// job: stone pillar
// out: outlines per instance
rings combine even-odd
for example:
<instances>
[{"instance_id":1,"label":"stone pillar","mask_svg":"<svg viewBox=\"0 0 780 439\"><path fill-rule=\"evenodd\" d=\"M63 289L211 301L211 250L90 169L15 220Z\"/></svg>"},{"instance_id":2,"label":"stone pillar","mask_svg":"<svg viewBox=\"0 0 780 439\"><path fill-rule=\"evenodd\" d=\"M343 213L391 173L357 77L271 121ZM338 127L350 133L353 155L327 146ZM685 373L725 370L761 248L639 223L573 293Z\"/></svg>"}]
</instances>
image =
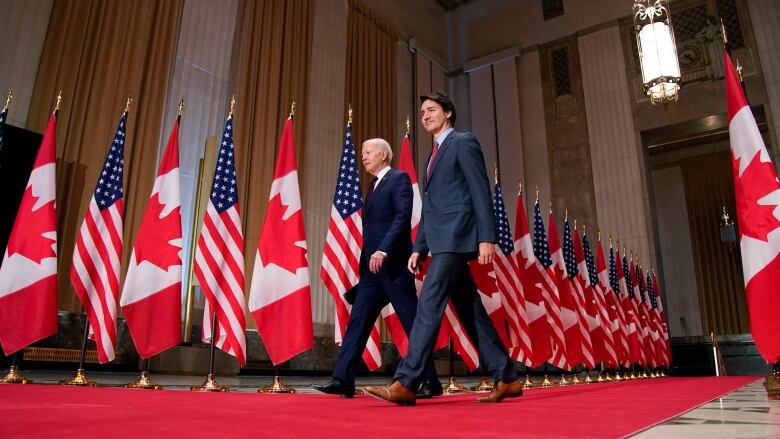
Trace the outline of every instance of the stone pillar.
<instances>
[{"instance_id":1,"label":"stone pillar","mask_svg":"<svg viewBox=\"0 0 780 439\"><path fill-rule=\"evenodd\" d=\"M639 258L644 266L656 266L651 236L644 154L634 123L631 106L631 95L627 79L619 29L617 25L606 29L580 36L578 42L588 129L596 207L600 230L607 235L617 239Z\"/></svg>"},{"instance_id":2,"label":"stone pillar","mask_svg":"<svg viewBox=\"0 0 780 439\"><path fill-rule=\"evenodd\" d=\"M7 124L25 128L32 95L38 71L41 55L53 4L53 0L32 0L28 1L8 0L0 0L0 27L4 39L0 45L0 111L4 105L8 91L13 89L14 95L13 102L9 110ZM54 95L50 100L54 102Z\"/></svg>"},{"instance_id":3,"label":"stone pillar","mask_svg":"<svg viewBox=\"0 0 780 439\"><path fill-rule=\"evenodd\" d=\"M777 55L780 51L780 3L774 0L752 0L747 3L750 12L756 44L766 87L770 113L767 117L774 129L772 135L776 152L780 146L780 60Z\"/></svg>"}]
</instances>

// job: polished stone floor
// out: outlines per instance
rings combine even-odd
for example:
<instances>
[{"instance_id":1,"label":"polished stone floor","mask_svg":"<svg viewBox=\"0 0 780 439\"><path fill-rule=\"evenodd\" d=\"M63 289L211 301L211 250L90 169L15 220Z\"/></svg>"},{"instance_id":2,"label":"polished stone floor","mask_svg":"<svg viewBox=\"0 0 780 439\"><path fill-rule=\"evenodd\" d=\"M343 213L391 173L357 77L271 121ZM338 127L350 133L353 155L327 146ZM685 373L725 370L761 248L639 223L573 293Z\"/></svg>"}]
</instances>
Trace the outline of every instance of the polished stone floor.
<instances>
[{"instance_id":1,"label":"polished stone floor","mask_svg":"<svg viewBox=\"0 0 780 439\"><path fill-rule=\"evenodd\" d=\"M634 438L704 438L708 439L733 438L773 438L780 439L780 401L768 401L761 379L679 416L635 435ZM258 388L271 384L271 378L266 376L240 376L236 377L216 377L219 384L230 387L231 392L256 392ZM190 386L202 383L205 377L173 375L161 375L153 374L150 378L170 390L189 390ZM138 374L126 373L117 373L87 372L87 377L105 386L120 386L135 379ZM317 393L310 386L314 384L327 382L328 377L292 377L284 377L285 384L292 386L298 393ZM25 373L26 377L43 384L56 384L59 380L72 377L72 373L60 371L30 371ZM387 377L360 377L357 385L383 384L389 382ZM458 379L459 384L466 386L476 385L478 379L471 377Z\"/></svg>"}]
</instances>

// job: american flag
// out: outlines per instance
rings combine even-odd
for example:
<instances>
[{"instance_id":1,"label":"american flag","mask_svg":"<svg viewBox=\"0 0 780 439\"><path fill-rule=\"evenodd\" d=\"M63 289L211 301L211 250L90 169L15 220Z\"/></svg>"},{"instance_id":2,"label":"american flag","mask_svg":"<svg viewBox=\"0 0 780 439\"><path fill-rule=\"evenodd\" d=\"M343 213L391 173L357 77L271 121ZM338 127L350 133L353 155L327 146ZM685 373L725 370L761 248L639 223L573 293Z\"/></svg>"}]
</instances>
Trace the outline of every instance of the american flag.
<instances>
[{"instance_id":1,"label":"american flag","mask_svg":"<svg viewBox=\"0 0 780 439\"><path fill-rule=\"evenodd\" d=\"M665 340L663 334L664 332L663 327L658 309L658 305L650 272L646 274L647 295L650 308L650 315L652 327L657 336L654 339L654 345L656 356L657 365L668 365L669 362L665 348Z\"/></svg>"},{"instance_id":2,"label":"american flag","mask_svg":"<svg viewBox=\"0 0 780 439\"><path fill-rule=\"evenodd\" d=\"M654 294L657 302L657 307L656 311L659 317L659 321L661 325L664 342L664 349L666 361L667 361L665 365L668 367L671 360L671 352L670 348L668 326L666 322L662 300L660 298L660 291L659 286L655 272L652 273L652 282Z\"/></svg>"},{"instance_id":3,"label":"american flag","mask_svg":"<svg viewBox=\"0 0 780 439\"><path fill-rule=\"evenodd\" d=\"M494 214L498 236L496 256L493 261L494 270L501 299L509 325L510 351L511 356L529 366L532 364L531 356L531 344L528 317L526 311L524 294L522 285L519 279L519 271L516 264L516 260L513 256L515 250L502 194L500 182L496 181L493 204Z\"/></svg>"},{"instance_id":4,"label":"american flag","mask_svg":"<svg viewBox=\"0 0 780 439\"><path fill-rule=\"evenodd\" d=\"M605 296L608 291L600 283L594 258L591 249L587 235L583 233L582 240L582 244L584 255L590 286L593 292L595 309L598 315L601 343L594 345L595 355L611 366L616 366L618 363L614 338L611 327L611 320L609 316L607 300Z\"/></svg>"},{"instance_id":5,"label":"american flag","mask_svg":"<svg viewBox=\"0 0 780 439\"><path fill-rule=\"evenodd\" d=\"M609 312L613 322L613 335L616 340L616 349L620 363L627 368L630 364L628 337L628 331L626 325L626 318L622 301L620 297L620 287L617 276L614 249L610 243L609 256L609 262L608 279L601 279L611 290L612 294L607 290L607 299L610 308ZM601 246L599 244L599 265L603 256Z\"/></svg>"},{"instance_id":6,"label":"american flag","mask_svg":"<svg viewBox=\"0 0 780 439\"><path fill-rule=\"evenodd\" d=\"M643 365L646 363L644 351L642 348L642 334L640 317L632 277L633 277L632 270L629 264L627 256L624 255L622 259L622 270L626 291L626 296L624 303L624 307L627 311L627 323L629 326L629 343L630 357L632 362L637 362Z\"/></svg>"},{"instance_id":7,"label":"american flag","mask_svg":"<svg viewBox=\"0 0 780 439\"><path fill-rule=\"evenodd\" d=\"M591 330L595 328L595 319L590 314L588 310L586 295L587 286L584 281L583 273L580 272L577 262L577 256L575 252L574 241L569 220L566 218L564 224L564 233L563 254L572 294L574 301L574 310L577 314L579 337L582 348L582 361L589 370L595 368L595 362L593 344L591 337Z\"/></svg>"},{"instance_id":8,"label":"american flag","mask_svg":"<svg viewBox=\"0 0 780 439\"><path fill-rule=\"evenodd\" d=\"M659 360L656 356L655 347L655 341L658 335L654 328L652 321L650 317L649 303L646 299L646 287L641 267L638 262L635 266L636 281L639 292L639 299L640 317L643 323L643 332L644 338L643 343L644 349L648 363L655 367L659 364Z\"/></svg>"},{"instance_id":9,"label":"american flag","mask_svg":"<svg viewBox=\"0 0 780 439\"><path fill-rule=\"evenodd\" d=\"M75 244L70 276L71 282L87 316L90 326L90 333L96 342L98 358L101 363L112 361L115 357L117 306L119 295L119 273L123 242L123 168L127 110L122 115L106 157L92 198Z\"/></svg>"},{"instance_id":10,"label":"american flag","mask_svg":"<svg viewBox=\"0 0 780 439\"><path fill-rule=\"evenodd\" d=\"M213 182L201 232L197 244L194 270L206 300L204 310L202 339L207 342L212 342L215 346L236 357L240 364L244 365L246 361L244 275L244 247L239 208L236 182L235 153L233 138L233 118L231 113L227 118L216 163ZM212 318L216 314L216 340L211 340Z\"/></svg>"},{"instance_id":11,"label":"american flag","mask_svg":"<svg viewBox=\"0 0 780 439\"><path fill-rule=\"evenodd\" d=\"M537 199L534 205L534 216L533 227L534 238L533 247L535 256L544 269L543 275L548 277L546 284L551 288L543 288L542 292L547 310L548 323L551 330L551 340L553 352L552 354L551 363L556 366L562 368L566 366L566 347L560 305L560 296L552 269L552 260L549 245L542 218L540 204Z\"/></svg>"},{"instance_id":12,"label":"american flag","mask_svg":"<svg viewBox=\"0 0 780 439\"><path fill-rule=\"evenodd\" d=\"M336 311L335 340L340 344L345 333L351 308L343 294L356 287L359 281L359 264L363 243L362 210L363 206L359 178L358 167L352 135L352 126L348 123L345 130L345 136L334 194L333 203L323 255L320 277L333 298ZM373 370L381 366L380 340L377 321L371 331L363 357L369 369Z\"/></svg>"}]
</instances>

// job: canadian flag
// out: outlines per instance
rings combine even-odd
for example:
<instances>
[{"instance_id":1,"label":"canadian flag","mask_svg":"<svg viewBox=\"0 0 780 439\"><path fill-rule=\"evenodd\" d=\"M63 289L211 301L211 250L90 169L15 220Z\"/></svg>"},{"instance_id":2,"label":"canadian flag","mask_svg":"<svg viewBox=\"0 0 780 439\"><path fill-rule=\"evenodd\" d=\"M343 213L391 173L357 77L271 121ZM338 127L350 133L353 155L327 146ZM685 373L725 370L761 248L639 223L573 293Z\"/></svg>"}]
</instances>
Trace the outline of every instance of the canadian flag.
<instances>
[{"instance_id":1,"label":"canadian flag","mask_svg":"<svg viewBox=\"0 0 780 439\"><path fill-rule=\"evenodd\" d=\"M6 355L12 354L39 340L57 333L57 249L55 185L56 135L56 116L54 113L50 118L18 211L0 267L0 342Z\"/></svg>"},{"instance_id":2,"label":"canadian flag","mask_svg":"<svg viewBox=\"0 0 780 439\"><path fill-rule=\"evenodd\" d=\"M122 292L120 304L137 351L142 358L148 358L178 344L181 340L182 227L180 208L181 204L179 174L179 149L178 140L179 120L173 126L156 178L148 204L134 243Z\"/></svg>"},{"instance_id":3,"label":"canadian flag","mask_svg":"<svg viewBox=\"0 0 780 439\"><path fill-rule=\"evenodd\" d=\"M258 331L273 364L277 365L313 347L313 337L310 284L306 242L294 146L292 116L285 123L282 134L265 218L259 241L253 272L249 301L249 309L256 323Z\"/></svg>"},{"instance_id":4,"label":"canadian flag","mask_svg":"<svg viewBox=\"0 0 780 439\"><path fill-rule=\"evenodd\" d=\"M780 268L780 194L780 186L774 166L766 149L729 55L724 51L726 90L728 106L729 128L736 203L736 212L746 293L752 334L759 352L768 363L777 363L780 359Z\"/></svg>"}]
</instances>

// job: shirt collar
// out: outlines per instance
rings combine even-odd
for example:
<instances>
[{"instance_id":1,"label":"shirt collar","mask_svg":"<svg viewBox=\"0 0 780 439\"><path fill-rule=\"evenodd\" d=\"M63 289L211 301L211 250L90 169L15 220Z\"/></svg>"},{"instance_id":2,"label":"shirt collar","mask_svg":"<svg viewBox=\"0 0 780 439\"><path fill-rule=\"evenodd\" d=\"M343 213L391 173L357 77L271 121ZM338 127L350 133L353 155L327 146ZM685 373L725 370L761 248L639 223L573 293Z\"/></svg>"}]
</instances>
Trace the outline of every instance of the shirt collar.
<instances>
[{"instance_id":1,"label":"shirt collar","mask_svg":"<svg viewBox=\"0 0 780 439\"><path fill-rule=\"evenodd\" d=\"M381 170L379 172L376 176L377 180L374 184L374 189L377 186L384 176L388 173L391 168L390 166L386 166Z\"/></svg>"},{"instance_id":2,"label":"shirt collar","mask_svg":"<svg viewBox=\"0 0 780 439\"><path fill-rule=\"evenodd\" d=\"M455 129L452 127L450 127L440 134L435 140L438 144L440 147L446 139L446 137Z\"/></svg>"}]
</instances>

